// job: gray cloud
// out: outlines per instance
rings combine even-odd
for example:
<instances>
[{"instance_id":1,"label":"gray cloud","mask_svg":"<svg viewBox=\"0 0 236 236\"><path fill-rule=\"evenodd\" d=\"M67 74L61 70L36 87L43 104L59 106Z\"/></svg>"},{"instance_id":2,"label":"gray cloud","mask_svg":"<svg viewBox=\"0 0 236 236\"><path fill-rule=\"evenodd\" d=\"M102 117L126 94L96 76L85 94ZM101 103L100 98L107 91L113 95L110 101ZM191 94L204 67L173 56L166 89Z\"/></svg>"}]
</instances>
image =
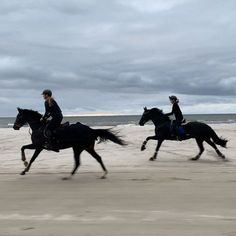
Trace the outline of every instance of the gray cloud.
<instances>
[{"instance_id":1,"label":"gray cloud","mask_svg":"<svg viewBox=\"0 0 236 236\"><path fill-rule=\"evenodd\" d=\"M77 112L137 113L142 105L166 107L168 103L167 95L174 93L181 97L185 111L191 113L191 108L200 112L236 112L235 106L236 76L236 23L236 2L232 0L227 1L213 0L202 1L198 0L151 0L147 1L137 0L126 1L120 0L89 0L85 1L65 0L34 1L26 0L18 1L14 0L8 1L2 0L0 13L0 96L1 110L0 115L13 115L17 106L43 109L40 93L43 88L52 88L66 112L70 113Z\"/></svg>"}]
</instances>

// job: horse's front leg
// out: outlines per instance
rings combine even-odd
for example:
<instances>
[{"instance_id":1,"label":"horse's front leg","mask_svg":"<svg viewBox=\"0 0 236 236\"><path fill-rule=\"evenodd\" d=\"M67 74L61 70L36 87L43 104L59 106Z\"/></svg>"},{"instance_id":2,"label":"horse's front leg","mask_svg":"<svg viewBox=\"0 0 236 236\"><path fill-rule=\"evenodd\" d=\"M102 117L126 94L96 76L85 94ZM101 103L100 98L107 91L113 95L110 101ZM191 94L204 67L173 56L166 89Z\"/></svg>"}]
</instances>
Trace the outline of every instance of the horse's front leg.
<instances>
[{"instance_id":1,"label":"horse's front leg","mask_svg":"<svg viewBox=\"0 0 236 236\"><path fill-rule=\"evenodd\" d=\"M143 143L141 147L141 151L144 151L146 149L146 145L149 140L157 140L157 136L151 136L147 137L145 141Z\"/></svg>"},{"instance_id":2,"label":"horse's front leg","mask_svg":"<svg viewBox=\"0 0 236 236\"><path fill-rule=\"evenodd\" d=\"M160 140L158 140L158 141L154 155L148 160L153 161L156 159L156 158L159 150L164 140L162 139Z\"/></svg>"},{"instance_id":3,"label":"horse's front leg","mask_svg":"<svg viewBox=\"0 0 236 236\"><path fill-rule=\"evenodd\" d=\"M27 145L25 145L21 147L21 158L24 163L24 166L27 167L28 166L28 162L26 161L25 150L26 149L32 149L30 150L35 149L36 149L35 145L31 144Z\"/></svg>"},{"instance_id":4,"label":"horse's front leg","mask_svg":"<svg viewBox=\"0 0 236 236\"><path fill-rule=\"evenodd\" d=\"M25 175L26 172L28 172L32 164L41 152L43 149L36 149L29 163L25 169L25 170L21 172L21 175Z\"/></svg>"}]
</instances>

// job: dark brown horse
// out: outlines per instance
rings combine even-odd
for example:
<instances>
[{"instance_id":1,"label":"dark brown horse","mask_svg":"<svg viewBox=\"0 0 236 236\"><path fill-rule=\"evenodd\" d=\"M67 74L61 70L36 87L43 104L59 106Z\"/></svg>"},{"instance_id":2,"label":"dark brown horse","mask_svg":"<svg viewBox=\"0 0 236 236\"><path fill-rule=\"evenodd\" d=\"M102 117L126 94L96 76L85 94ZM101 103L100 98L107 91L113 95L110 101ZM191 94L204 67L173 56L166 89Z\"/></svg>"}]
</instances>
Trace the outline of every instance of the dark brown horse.
<instances>
[{"instance_id":1,"label":"dark brown horse","mask_svg":"<svg viewBox=\"0 0 236 236\"><path fill-rule=\"evenodd\" d=\"M74 152L75 167L71 173L71 176L73 176L80 165L80 154L85 150L93 156L100 164L104 172L103 178L105 178L108 172L101 158L94 149L95 141L99 138L101 142L109 140L113 142L122 146L126 144L120 137L109 129L93 129L89 127L78 122L78 123L56 129L54 135L55 140L54 143L54 147L57 149L63 149L72 148ZM24 109L18 108L18 112L13 128L18 131L22 126L28 123L32 131L32 144L26 145L21 147L22 159L23 163L24 161L25 168L20 175L25 175L29 170L32 164L44 148L45 141L44 130L45 125L40 122L42 115L35 111ZM26 160L24 149L34 149L35 151L29 163Z\"/></svg>"},{"instance_id":2,"label":"dark brown horse","mask_svg":"<svg viewBox=\"0 0 236 236\"><path fill-rule=\"evenodd\" d=\"M195 157L191 159L195 161L199 159L204 151L203 143L204 141L214 148L217 154L223 159L225 159L225 157L215 145L219 145L225 148L227 143L226 139L219 138L213 129L209 125L199 122L195 121L193 122L189 122L183 126L179 127L183 133L181 140L185 140L193 138L195 139L198 145L200 150L199 154ZM146 122L151 121L155 124L155 135L146 138L142 145L141 150L145 150L147 142L150 140L156 140L158 141L156 149L154 155L150 159L151 161L155 160L160 147L164 140L177 140L175 135L173 135L173 125L168 116L164 115L162 111L157 108L147 109L145 106L144 111L139 123L142 127Z\"/></svg>"}]
</instances>

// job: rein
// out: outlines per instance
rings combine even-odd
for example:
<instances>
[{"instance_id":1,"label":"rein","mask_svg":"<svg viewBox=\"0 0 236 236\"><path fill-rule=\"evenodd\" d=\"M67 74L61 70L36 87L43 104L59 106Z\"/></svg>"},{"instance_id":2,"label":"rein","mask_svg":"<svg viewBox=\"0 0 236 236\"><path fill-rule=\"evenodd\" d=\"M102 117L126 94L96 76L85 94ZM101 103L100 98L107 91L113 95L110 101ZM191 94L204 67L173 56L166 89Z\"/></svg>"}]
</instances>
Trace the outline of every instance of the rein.
<instances>
[{"instance_id":1,"label":"rein","mask_svg":"<svg viewBox=\"0 0 236 236\"><path fill-rule=\"evenodd\" d=\"M30 126L31 125L38 123L38 121L33 121L35 122L31 122L29 126L29 127L29 131L27 132L31 135L29 136L32 136L32 128ZM28 122L28 124L29 124L29 123Z\"/></svg>"},{"instance_id":2,"label":"rein","mask_svg":"<svg viewBox=\"0 0 236 236\"><path fill-rule=\"evenodd\" d=\"M32 136L31 128L29 126L29 131L27 132L31 135L29 136Z\"/></svg>"}]
</instances>

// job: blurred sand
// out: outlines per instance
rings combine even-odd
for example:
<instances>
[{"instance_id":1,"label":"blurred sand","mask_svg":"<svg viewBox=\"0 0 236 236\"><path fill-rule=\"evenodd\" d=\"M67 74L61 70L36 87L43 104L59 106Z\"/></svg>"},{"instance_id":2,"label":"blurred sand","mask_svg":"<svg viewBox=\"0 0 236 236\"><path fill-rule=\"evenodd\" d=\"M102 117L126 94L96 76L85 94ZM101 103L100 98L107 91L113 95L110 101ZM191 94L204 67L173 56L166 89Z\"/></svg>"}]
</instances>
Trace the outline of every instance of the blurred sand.
<instances>
[{"instance_id":1,"label":"blurred sand","mask_svg":"<svg viewBox=\"0 0 236 236\"><path fill-rule=\"evenodd\" d=\"M157 162L148 162L155 149L156 141L150 141L145 152L140 152L141 143L148 136L153 134L153 126L140 127L132 125L120 126L116 127L130 144L124 148L111 143L97 145L96 149L101 156L109 172L108 178L104 180L98 179L102 174L102 170L96 161L86 153L82 153L82 165L73 179L69 181L62 181L61 178L67 176L73 167L73 155L72 150L66 150L59 153L43 152L34 163L29 174L22 176L18 175L23 169L23 165L20 159L20 147L24 144L30 143L28 128L17 131L9 129L0 129L0 156L1 160L0 175L0 236L69 235L91 236L150 235L175 235L180 236L217 235L236 236L236 143L236 124L213 125L219 135L229 139L228 149L221 149L230 162L224 162L220 160L209 146L205 144L206 151L198 162L192 162L188 160L199 152L194 140L183 142L176 142L166 141L161 148ZM26 151L27 159L32 155L32 151Z\"/></svg>"}]
</instances>

